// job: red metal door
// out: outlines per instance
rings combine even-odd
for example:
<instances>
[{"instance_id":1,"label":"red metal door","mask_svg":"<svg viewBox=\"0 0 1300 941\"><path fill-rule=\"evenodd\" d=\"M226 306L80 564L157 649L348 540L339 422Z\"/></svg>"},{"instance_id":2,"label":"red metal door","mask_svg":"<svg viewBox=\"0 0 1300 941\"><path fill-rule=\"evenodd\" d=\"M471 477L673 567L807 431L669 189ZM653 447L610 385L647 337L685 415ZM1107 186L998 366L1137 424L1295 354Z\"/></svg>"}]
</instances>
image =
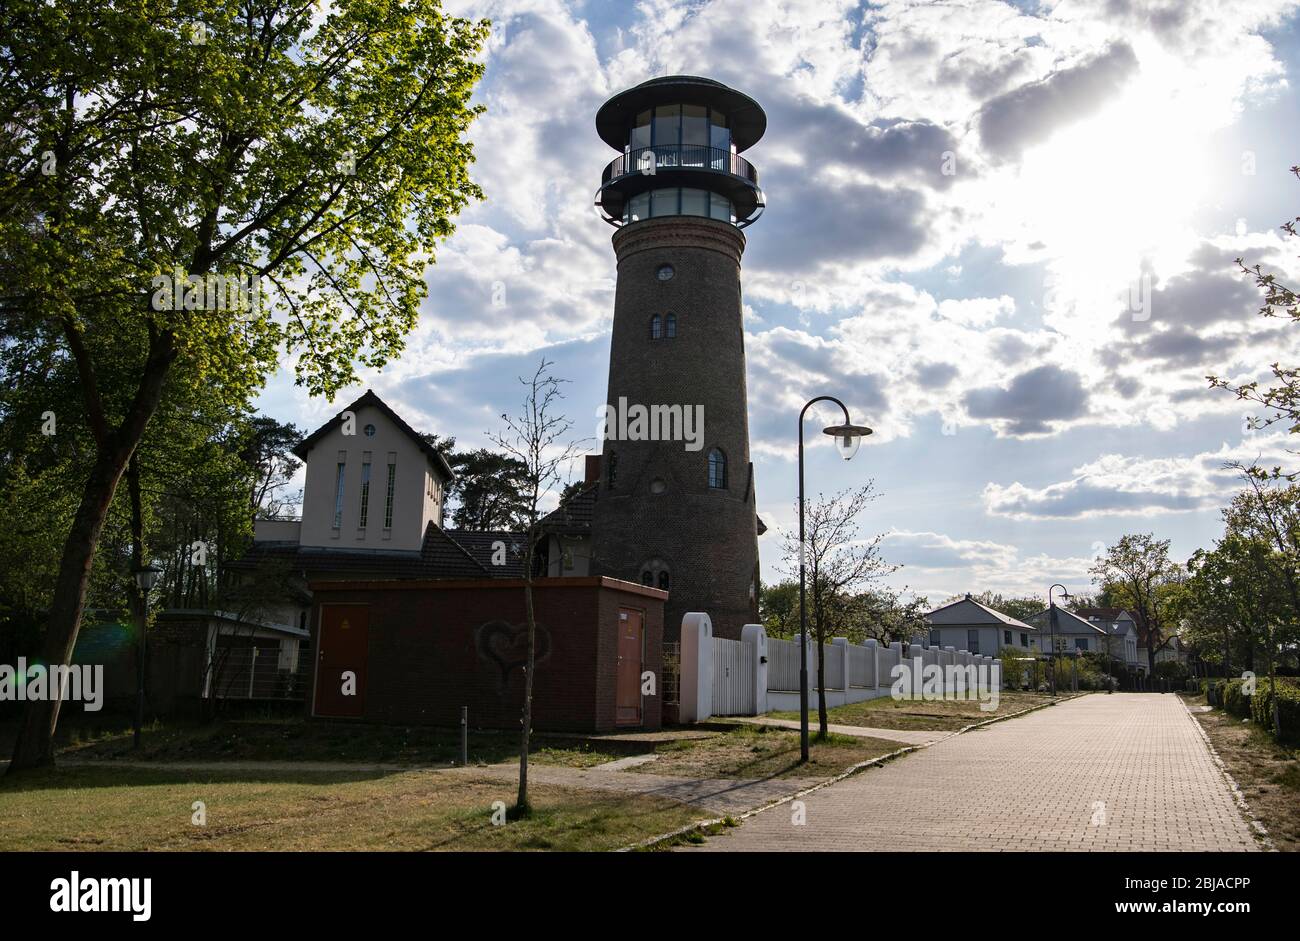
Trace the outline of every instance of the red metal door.
<instances>
[{"instance_id":1,"label":"red metal door","mask_svg":"<svg viewBox=\"0 0 1300 941\"><path fill-rule=\"evenodd\" d=\"M318 660L315 687L314 714L319 716L340 717L360 717L364 714L368 645L369 608L365 605L323 604L321 608L321 623L318 638Z\"/></svg>"},{"instance_id":2,"label":"red metal door","mask_svg":"<svg viewBox=\"0 0 1300 941\"><path fill-rule=\"evenodd\" d=\"M643 613L632 609L619 608L619 621L616 703L616 725L640 725L642 721L641 680L643 661Z\"/></svg>"}]
</instances>

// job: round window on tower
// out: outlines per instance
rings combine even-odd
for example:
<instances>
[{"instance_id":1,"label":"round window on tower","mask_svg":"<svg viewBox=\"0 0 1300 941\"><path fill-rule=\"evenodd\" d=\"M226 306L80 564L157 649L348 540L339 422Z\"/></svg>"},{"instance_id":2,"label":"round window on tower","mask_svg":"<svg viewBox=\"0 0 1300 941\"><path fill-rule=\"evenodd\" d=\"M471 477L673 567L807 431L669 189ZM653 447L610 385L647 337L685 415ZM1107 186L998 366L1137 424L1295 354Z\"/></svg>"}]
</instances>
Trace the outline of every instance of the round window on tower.
<instances>
[{"instance_id":1,"label":"round window on tower","mask_svg":"<svg viewBox=\"0 0 1300 941\"><path fill-rule=\"evenodd\" d=\"M675 271L672 265L668 264L664 264L659 266L656 272L657 279L661 281L667 281L672 279L675 275Z\"/></svg>"},{"instance_id":2,"label":"round window on tower","mask_svg":"<svg viewBox=\"0 0 1300 941\"><path fill-rule=\"evenodd\" d=\"M376 427L372 424L367 424L364 428L364 432L365 436L369 438L373 438L376 434Z\"/></svg>"},{"instance_id":3,"label":"round window on tower","mask_svg":"<svg viewBox=\"0 0 1300 941\"><path fill-rule=\"evenodd\" d=\"M651 481L649 489L652 494L659 495L665 493L667 489L667 483L661 478L656 478Z\"/></svg>"}]
</instances>

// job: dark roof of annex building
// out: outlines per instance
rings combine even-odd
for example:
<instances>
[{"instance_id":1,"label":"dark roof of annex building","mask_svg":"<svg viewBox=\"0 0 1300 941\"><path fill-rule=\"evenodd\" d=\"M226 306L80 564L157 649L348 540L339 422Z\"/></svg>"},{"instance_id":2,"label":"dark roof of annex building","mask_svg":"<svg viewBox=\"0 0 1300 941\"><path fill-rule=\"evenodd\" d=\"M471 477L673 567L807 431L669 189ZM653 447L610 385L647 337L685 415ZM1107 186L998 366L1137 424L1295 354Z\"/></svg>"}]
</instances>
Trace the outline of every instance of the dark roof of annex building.
<instances>
[{"instance_id":1,"label":"dark roof of annex building","mask_svg":"<svg viewBox=\"0 0 1300 941\"><path fill-rule=\"evenodd\" d=\"M380 580L508 577L506 573L480 563L468 549L430 520L419 551L383 550L352 550L323 547L303 546L295 542L255 542L242 558L228 564L232 568L246 570L279 562L299 571L309 580L362 579Z\"/></svg>"},{"instance_id":2,"label":"dark roof of annex building","mask_svg":"<svg viewBox=\"0 0 1300 941\"><path fill-rule=\"evenodd\" d=\"M481 531L454 529L446 531L446 535L460 546L494 578L522 578L524 574L524 552L526 545L526 533L511 531ZM505 547L503 564L495 564L494 557L498 557L497 543L503 543Z\"/></svg>"}]
</instances>

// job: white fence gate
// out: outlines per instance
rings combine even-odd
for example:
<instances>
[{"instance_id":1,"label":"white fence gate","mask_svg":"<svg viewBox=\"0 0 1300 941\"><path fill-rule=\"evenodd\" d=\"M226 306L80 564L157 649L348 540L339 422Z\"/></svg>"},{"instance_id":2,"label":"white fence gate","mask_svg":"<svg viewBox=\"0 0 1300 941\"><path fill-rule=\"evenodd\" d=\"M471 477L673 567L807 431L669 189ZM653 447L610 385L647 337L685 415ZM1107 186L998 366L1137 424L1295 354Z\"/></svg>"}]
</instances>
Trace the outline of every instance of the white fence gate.
<instances>
[{"instance_id":1,"label":"white fence gate","mask_svg":"<svg viewBox=\"0 0 1300 941\"><path fill-rule=\"evenodd\" d=\"M714 637L712 641L713 653L713 671L712 714L720 716L739 715L752 715L756 713L755 658L755 646L743 642Z\"/></svg>"}]
</instances>

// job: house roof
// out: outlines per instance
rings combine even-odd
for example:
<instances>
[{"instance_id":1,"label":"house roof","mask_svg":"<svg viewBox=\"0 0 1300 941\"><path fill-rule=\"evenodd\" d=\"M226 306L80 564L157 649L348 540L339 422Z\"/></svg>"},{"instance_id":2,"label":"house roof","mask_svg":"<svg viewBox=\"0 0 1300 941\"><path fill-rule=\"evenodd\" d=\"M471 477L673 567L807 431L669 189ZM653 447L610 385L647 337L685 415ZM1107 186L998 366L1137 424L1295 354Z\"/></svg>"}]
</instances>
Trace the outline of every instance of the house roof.
<instances>
[{"instance_id":1,"label":"house roof","mask_svg":"<svg viewBox=\"0 0 1300 941\"><path fill-rule=\"evenodd\" d=\"M1036 627L1009 616L977 601L967 594L965 598L950 603L934 610L924 616L926 620L936 627L989 624L1037 631Z\"/></svg>"},{"instance_id":2,"label":"house roof","mask_svg":"<svg viewBox=\"0 0 1300 941\"><path fill-rule=\"evenodd\" d=\"M538 521L539 527L548 532L580 532L589 530L593 519L594 509L598 494L599 482L594 481L585 484L555 509Z\"/></svg>"},{"instance_id":3,"label":"house roof","mask_svg":"<svg viewBox=\"0 0 1300 941\"><path fill-rule=\"evenodd\" d=\"M1131 614L1124 609L1117 607L1087 607L1077 609L1075 613L1086 619L1091 618L1107 621L1114 621L1122 619L1135 620Z\"/></svg>"},{"instance_id":4,"label":"house roof","mask_svg":"<svg viewBox=\"0 0 1300 941\"><path fill-rule=\"evenodd\" d=\"M484 578L495 574L478 562L470 552L430 521L419 551L354 550L306 546L285 542L255 542L242 558L229 564L231 568L249 570L266 563L281 560L301 572L307 580Z\"/></svg>"},{"instance_id":5,"label":"house roof","mask_svg":"<svg viewBox=\"0 0 1300 941\"><path fill-rule=\"evenodd\" d=\"M367 390L363 395L348 405L330 420L302 440L293 450L294 455L305 461L310 450L319 440L339 426L343 422L342 413L349 411L355 412L365 406L373 406L386 416L396 427L410 438L429 459L445 483L450 483L455 479L454 474L444 455L429 443L403 420L398 414L371 390Z\"/></svg>"},{"instance_id":6,"label":"house roof","mask_svg":"<svg viewBox=\"0 0 1300 941\"><path fill-rule=\"evenodd\" d=\"M509 531L479 531L456 529L446 531L446 535L460 546L493 577L512 578L522 578L524 573L523 552L526 542L526 533ZM496 542L503 542L506 547L504 564L493 564Z\"/></svg>"},{"instance_id":7,"label":"house roof","mask_svg":"<svg viewBox=\"0 0 1300 941\"><path fill-rule=\"evenodd\" d=\"M1064 608L1056 607L1058 615L1057 628L1057 633L1082 633L1093 632L1105 635L1109 634L1109 630L1097 623L1091 622ZM1030 621L1041 621L1041 626L1045 629L1050 629L1048 619L1051 608L1047 608L1031 616Z\"/></svg>"}]
</instances>

